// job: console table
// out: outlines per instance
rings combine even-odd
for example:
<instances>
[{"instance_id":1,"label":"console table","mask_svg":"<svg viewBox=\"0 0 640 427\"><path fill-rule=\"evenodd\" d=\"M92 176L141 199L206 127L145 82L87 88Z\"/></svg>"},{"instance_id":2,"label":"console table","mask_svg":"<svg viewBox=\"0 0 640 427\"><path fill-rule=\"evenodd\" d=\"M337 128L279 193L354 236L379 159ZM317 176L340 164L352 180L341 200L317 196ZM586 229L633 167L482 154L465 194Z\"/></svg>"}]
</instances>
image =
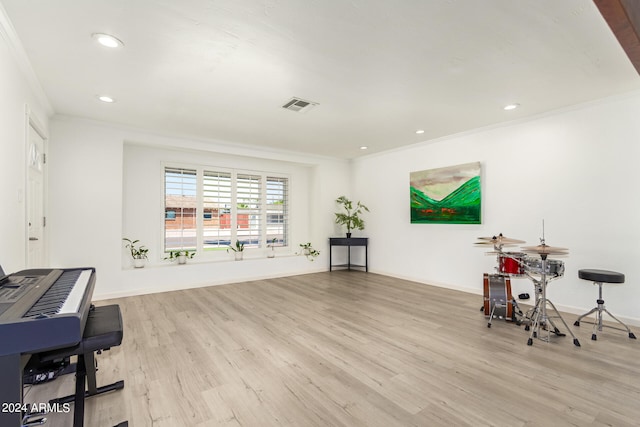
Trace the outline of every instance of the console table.
<instances>
[{"instance_id":1,"label":"console table","mask_svg":"<svg viewBox=\"0 0 640 427\"><path fill-rule=\"evenodd\" d=\"M333 267L345 267L350 270L353 267L357 267L364 268L368 273L368 238L355 237L349 238L338 238L333 237L329 238L330 248L329 258L330 268L331 272ZM332 246L347 246L348 256L347 260L347 264L333 265L332 262ZM365 265L359 265L351 264L351 247L354 246L364 247L365 253Z\"/></svg>"}]
</instances>

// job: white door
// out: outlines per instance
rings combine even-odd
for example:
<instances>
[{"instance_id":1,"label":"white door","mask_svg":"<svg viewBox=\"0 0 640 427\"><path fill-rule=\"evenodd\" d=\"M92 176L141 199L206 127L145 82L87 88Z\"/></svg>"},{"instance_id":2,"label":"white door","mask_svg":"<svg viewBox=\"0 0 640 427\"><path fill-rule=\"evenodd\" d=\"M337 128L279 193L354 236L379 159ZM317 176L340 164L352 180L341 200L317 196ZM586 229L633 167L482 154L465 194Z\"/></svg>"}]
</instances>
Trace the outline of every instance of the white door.
<instances>
[{"instance_id":1,"label":"white door","mask_svg":"<svg viewBox=\"0 0 640 427\"><path fill-rule=\"evenodd\" d=\"M28 226L27 259L26 267L30 268L45 267L46 260L45 253L46 246L44 229L45 225L44 207L45 193L45 161L44 150L45 144L44 140L36 130L30 125L28 128L28 156L27 179L28 184L27 189L27 222Z\"/></svg>"}]
</instances>

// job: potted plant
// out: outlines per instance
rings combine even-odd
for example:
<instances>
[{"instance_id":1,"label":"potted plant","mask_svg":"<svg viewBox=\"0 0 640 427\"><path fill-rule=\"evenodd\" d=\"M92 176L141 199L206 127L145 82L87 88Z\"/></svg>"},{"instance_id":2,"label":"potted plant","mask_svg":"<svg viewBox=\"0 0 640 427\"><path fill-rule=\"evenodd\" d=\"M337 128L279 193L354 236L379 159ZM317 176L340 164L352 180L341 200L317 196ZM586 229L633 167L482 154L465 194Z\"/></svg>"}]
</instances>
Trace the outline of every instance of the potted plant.
<instances>
[{"instance_id":1,"label":"potted plant","mask_svg":"<svg viewBox=\"0 0 640 427\"><path fill-rule=\"evenodd\" d=\"M127 242L125 247L129 249L133 262L135 268L142 268L145 264L145 260L148 260L147 254L149 250L142 245L137 246L138 240L132 240L127 238L123 238L123 241Z\"/></svg>"},{"instance_id":2,"label":"potted plant","mask_svg":"<svg viewBox=\"0 0 640 427\"><path fill-rule=\"evenodd\" d=\"M267 252L267 257L270 258L274 258L275 256L275 250L274 248L276 244L277 240L277 238L273 238L273 239L268 240L268 244L267 247L269 248Z\"/></svg>"},{"instance_id":3,"label":"potted plant","mask_svg":"<svg viewBox=\"0 0 640 427\"><path fill-rule=\"evenodd\" d=\"M310 242L308 243L298 245L301 247L301 254L306 256L308 260L313 261L316 257L320 255L320 252L312 247L312 245Z\"/></svg>"},{"instance_id":4,"label":"potted plant","mask_svg":"<svg viewBox=\"0 0 640 427\"><path fill-rule=\"evenodd\" d=\"M236 240L235 245L228 245L227 253L230 250L234 252L234 257L236 261L244 259L243 258L243 253L245 244L241 242L238 240Z\"/></svg>"},{"instance_id":5,"label":"potted plant","mask_svg":"<svg viewBox=\"0 0 640 427\"><path fill-rule=\"evenodd\" d=\"M178 264L185 264L188 259L192 259L195 254L195 251L185 250L169 250L169 256L164 258L166 260L174 261L178 260Z\"/></svg>"},{"instance_id":6,"label":"potted plant","mask_svg":"<svg viewBox=\"0 0 640 427\"><path fill-rule=\"evenodd\" d=\"M354 208L353 202L344 196L340 196L335 202L339 204L344 208L345 212L341 212L335 213L335 221L337 224L344 225L347 229L346 237L351 238L351 230L353 229L364 230L364 221L360 216L363 211L369 211L369 209L359 201L355 204Z\"/></svg>"}]
</instances>

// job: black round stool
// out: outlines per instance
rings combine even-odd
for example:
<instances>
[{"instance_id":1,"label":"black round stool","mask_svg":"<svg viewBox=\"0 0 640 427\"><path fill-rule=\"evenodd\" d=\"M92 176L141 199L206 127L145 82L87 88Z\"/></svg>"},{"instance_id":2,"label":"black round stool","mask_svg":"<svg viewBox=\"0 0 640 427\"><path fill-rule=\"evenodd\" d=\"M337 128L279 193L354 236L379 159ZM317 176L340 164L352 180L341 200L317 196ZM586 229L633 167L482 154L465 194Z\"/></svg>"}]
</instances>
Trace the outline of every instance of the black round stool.
<instances>
[{"instance_id":1,"label":"black round stool","mask_svg":"<svg viewBox=\"0 0 640 427\"><path fill-rule=\"evenodd\" d=\"M580 326L580 321L585 317L595 312L596 314L596 320L593 327L592 340L597 340L597 331L602 331L602 327L608 327L613 329L624 330L622 329L607 325L603 325L603 318L602 313L605 312L617 322L623 326L628 334L629 338L636 339L636 337L631 331L628 326L615 317L605 308L602 293L602 283L625 283L625 278L624 274L618 272L605 270L593 269L582 269L577 273L580 279L588 280L593 282L599 286L599 296L597 300L597 306L579 317L574 323L575 326Z\"/></svg>"}]
</instances>

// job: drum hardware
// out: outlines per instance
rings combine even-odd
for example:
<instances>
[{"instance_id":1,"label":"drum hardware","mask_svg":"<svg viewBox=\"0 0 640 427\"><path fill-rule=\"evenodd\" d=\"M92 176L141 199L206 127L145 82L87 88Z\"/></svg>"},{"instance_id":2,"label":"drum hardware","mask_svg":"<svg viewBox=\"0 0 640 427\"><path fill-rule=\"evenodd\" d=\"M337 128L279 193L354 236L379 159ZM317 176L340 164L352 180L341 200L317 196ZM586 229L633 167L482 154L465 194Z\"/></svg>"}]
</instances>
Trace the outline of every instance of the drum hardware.
<instances>
[{"instance_id":1,"label":"drum hardware","mask_svg":"<svg viewBox=\"0 0 640 427\"><path fill-rule=\"evenodd\" d=\"M580 343L554 305L546 296L546 289L549 282L564 275L564 263L559 260L548 259L548 255L568 255L568 249L546 245L544 237L544 221L543 223L543 236L540 240L540 245L534 246L524 246L521 252L504 252L503 248L512 246L525 241L504 237L501 232L498 236L488 237L479 237L480 242L474 244L478 246L484 246L493 245L494 251L486 254L497 255L498 269L499 274L493 275L485 274L485 303L481 309L489 319L487 327L491 327L491 322L498 312L499 318L503 313L506 320L515 319L514 308L521 318L515 322L519 324L526 322L525 331L531 331L527 344L532 346L534 337L549 342L551 333L557 336L567 336L556 327L553 319L559 319L572 336L574 345L580 347ZM523 314L510 292L510 276L517 277L526 277L532 280L535 290L535 302L532 308ZM529 294L519 294L520 299L529 299ZM504 281L504 291L500 292L500 280ZM546 338L541 335L541 331L547 331ZM492 297L492 289L494 294L498 293L498 297ZM538 256L528 256L533 254Z\"/></svg>"},{"instance_id":2,"label":"drum hardware","mask_svg":"<svg viewBox=\"0 0 640 427\"><path fill-rule=\"evenodd\" d=\"M560 319L573 338L573 345L580 347L580 343L558 311L555 306L546 296L546 290L548 282L547 263L549 254L567 254L568 249L553 247L546 245L543 237L540 245L533 247L524 247L522 251L537 254L541 257L540 280L533 280L536 287L536 303L531 311L530 316L531 322L524 330L532 330L526 345L533 345L533 338L537 338L549 342L551 332L558 336L564 336L556 326L552 319L555 318ZM546 339L541 336L540 332L546 330L547 332ZM552 309L555 313L555 316L549 315L548 308Z\"/></svg>"}]
</instances>

